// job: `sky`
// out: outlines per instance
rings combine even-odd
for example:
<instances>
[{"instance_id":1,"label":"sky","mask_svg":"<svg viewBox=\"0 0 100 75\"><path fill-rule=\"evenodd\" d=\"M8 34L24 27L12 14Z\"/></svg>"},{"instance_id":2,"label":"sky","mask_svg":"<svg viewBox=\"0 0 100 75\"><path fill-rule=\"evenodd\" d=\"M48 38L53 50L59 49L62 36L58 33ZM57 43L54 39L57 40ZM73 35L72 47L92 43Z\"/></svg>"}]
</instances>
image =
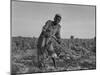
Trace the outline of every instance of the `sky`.
<instances>
[{"instance_id":1,"label":"sky","mask_svg":"<svg viewBox=\"0 0 100 75\"><path fill-rule=\"evenodd\" d=\"M18 36L31 37L35 36L33 37L39 37L40 34L43 26L44 26L46 21L49 20L53 20L54 17L56 13L60 14L62 17L62 19L60 23L61 27L61 37L64 38L70 38L71 34L72 35L77 38L93 38L95 35L95 7L93 6L76 5L64 4L60 4L46 3L30 2L28 2L12 1L12 24L11 22L12 28L12 36Z\"/></svg>"}]
</instances>

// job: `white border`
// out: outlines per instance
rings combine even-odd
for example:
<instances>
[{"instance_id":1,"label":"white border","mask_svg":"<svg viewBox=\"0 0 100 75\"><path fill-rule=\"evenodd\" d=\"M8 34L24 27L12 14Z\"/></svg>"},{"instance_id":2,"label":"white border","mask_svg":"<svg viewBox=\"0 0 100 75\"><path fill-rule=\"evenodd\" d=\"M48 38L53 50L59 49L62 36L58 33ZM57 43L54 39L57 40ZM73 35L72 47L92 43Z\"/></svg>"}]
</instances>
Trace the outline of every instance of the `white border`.
<instances>
[{"instance_id":1,"label":"white border","mask_svg":"<svg viewBox=\"0 0 100 75\"><path fill-rule=\"evenodd\" d=\"M1 25L0 30L0 75L9 75L10 73L9 74L10 70L10 0L0 0L0 27ZM100 38L99 40L100 36L99 32L100 28L99 30L100 26L100 0L47 0L49 1L45 0L35 0L37 1L43 2L47 2L62 3L77 4L92 5L96 5L97 9L97 19L96 17L97 21L97 31L96 29L97 33L97 69L95 70L91 70L77 71L61 72L45 73L38 73L37 75L41 74L42 75L62 75L60 74L64 75L68 74L69 75L76 75L74 74L81 75L79 74L84 75L99 75L100 71L100 57L99 59L100 55L100 46L99 48L100 42ZM34 1L34 0L26 0L28 1ZM31 74L26 74L29 75ZM25 0L23 0L25 1L27 1Z\"/></svg>"}]
</instances>

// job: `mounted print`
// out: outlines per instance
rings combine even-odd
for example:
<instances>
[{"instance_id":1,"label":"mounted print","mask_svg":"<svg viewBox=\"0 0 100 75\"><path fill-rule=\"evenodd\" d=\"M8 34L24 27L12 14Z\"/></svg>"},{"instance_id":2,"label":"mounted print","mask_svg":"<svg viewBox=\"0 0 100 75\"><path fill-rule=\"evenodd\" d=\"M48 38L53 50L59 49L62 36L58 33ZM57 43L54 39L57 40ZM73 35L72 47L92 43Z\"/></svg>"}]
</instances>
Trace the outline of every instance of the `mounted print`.
<instances>
[{"instance_id":1,"label":"mounted print","mask_svg":"<svg viewBox=\"0 0 100 75\"><path fill-rule=\"evenodd\" d=\"M11 74L27 74L53 72L70 71L87 70L91 70L96 69L96 6L92 5L83 5L59 3L40 2L28 1L22 1L12 0L11 3Z\"/></svg>"}]
</instances>

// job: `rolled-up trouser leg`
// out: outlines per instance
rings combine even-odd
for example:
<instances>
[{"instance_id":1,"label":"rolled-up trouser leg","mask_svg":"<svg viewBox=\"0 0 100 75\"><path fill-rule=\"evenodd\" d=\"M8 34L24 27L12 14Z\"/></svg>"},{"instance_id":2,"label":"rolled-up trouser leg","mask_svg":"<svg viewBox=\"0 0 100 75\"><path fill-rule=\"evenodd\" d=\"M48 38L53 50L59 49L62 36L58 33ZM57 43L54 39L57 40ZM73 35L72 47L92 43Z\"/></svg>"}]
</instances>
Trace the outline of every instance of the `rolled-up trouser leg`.
<instances>
[{"instance_id":1,"label":"rolled-up trouser leg","mask_svg":"<svg viewBox=\"0 0 100 75\"><path fill-rule=\"evenodd\" d=\"M42 53L42 48L39 48L38 51L38 66L39 68L43 68L43 65L44 61L43 63L44 59L43 52Z\"/></svg>"}]
</instances>

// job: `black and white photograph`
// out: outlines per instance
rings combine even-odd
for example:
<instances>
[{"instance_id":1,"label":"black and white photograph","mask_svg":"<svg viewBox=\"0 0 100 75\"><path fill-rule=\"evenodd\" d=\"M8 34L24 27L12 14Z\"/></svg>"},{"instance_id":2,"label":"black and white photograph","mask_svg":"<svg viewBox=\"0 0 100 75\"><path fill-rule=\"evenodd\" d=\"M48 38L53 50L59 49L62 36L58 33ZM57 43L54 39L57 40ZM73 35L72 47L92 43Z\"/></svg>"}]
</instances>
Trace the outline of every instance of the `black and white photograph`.
<instances>
[{"instance_id":1,"label":"black and white photograph","mask_svg":"<svg viewBox=\"0 0 100 75\"><path fill-rule=\"evenodd\" d=\"M12 75L21 74L25 74L44 73L70 71L90 70L95 70L96 68L96 6L94 5L85 5L77 4L57 3L42 2L30 1L23 1L11 0L11 52L11 59L10 63L11 67L11 73Z\"/></svg>"}]
</instances>

